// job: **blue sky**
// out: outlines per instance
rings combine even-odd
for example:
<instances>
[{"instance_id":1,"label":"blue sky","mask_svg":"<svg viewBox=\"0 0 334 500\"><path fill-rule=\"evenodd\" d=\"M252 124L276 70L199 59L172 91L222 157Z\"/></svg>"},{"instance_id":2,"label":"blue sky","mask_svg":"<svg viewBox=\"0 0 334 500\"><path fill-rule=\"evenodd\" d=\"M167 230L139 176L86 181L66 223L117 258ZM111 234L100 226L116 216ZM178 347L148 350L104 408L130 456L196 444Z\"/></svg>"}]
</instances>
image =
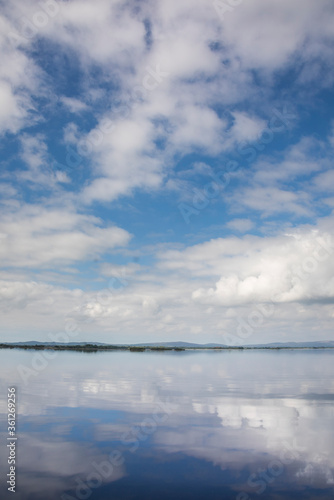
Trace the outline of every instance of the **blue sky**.
<instances>
[{"instance_id":1,"label":"blue sky","mask_svg":"<svg viewBox=\"0 0 334 500\"><path fill-rule=\"evenodd\" d=\"M75 328L75 340L122 342L177 340L245 344L261 342L334 339L332 330L334 289L333 260L334 201L333 42L334 9L331 1L206 1L121 1L40 1L1 3L0 146L2 165L0 183L1 204L0 227L2 269L0 279L1 335L3 340L51 340L49 336Z\"/></svg>"}]
</instances>

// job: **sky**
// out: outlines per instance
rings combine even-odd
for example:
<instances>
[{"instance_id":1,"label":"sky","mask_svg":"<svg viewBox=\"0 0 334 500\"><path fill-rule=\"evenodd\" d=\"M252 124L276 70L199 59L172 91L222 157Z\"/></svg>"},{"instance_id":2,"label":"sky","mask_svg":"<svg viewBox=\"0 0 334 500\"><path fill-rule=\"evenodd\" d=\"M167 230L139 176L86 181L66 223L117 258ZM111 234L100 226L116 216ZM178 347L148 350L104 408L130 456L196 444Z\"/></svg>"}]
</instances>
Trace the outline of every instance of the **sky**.
<instances>
[{"instance_id":1,"label":"sky","mask_svg":"<svg viewBox=\"0 0 334 500\"><path fill-rule=\"evenodd\" d=\"M334 254L334 93L333 89L334 5L331 0L138 0L32 0L0 1L0 131L1 137L0 210L0 332L2 341L91 341L117 343L178 341L238 345L275 342L333 340Z\"/></svg>"}]
</instances>

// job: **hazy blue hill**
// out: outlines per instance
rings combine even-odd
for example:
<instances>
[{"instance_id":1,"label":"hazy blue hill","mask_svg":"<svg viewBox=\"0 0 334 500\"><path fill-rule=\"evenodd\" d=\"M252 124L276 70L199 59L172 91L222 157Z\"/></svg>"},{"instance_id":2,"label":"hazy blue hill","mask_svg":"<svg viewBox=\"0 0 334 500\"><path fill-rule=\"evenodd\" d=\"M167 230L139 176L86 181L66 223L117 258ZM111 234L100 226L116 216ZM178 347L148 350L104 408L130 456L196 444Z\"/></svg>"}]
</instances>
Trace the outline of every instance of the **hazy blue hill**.
<instances>
[{"instance_id":1,"label":"hazy blue hill","mask_svg":"<svg viewBox=\"0 0 334 500\"><path fill-rule=\"evenodd\" d=\"M249 345L246 347L270 347L274 348L279 347L310 347L308 348L317 347L334 347L334 341L315 341L311 342L291 342L279 343L259 344Z\"/></svg>"},{"instance_id":2,"label":"hazy blue hill","mask_svg":"<svg viewBox=\"0 0 334 500\"><path fill-rule=\"evenodd\" d=\"M177 347L191 348L195 347L210 347L208 346L214 347L218 345L216 344L203 344L205 345L200 344L184 342L180 341L175 341L177 342L166 342L148 343L132 344L136 347L151 346L156 346Z\"/></svg>"},{"instance_id":3,"label":"hazy blue hill","mask_svg":"<svg viewBox=\"0 0 334 500\"><path fill-rule=\"evenodd\" d=\"M264 347L272 348L281 347L334 347L334 341L315 341L313 342L292 342L280 343L258 344L244 345L244 347L257 347L255 348ZM160 346L173 347L196 348L208 348L219 347L223 348L234 347L231 345L210 343L204 344L200 344L178 341L176 342L168 342L150 343L146 343L134 344L134 346L142 347L145 346Z\"/></svg>"}]
</instances>

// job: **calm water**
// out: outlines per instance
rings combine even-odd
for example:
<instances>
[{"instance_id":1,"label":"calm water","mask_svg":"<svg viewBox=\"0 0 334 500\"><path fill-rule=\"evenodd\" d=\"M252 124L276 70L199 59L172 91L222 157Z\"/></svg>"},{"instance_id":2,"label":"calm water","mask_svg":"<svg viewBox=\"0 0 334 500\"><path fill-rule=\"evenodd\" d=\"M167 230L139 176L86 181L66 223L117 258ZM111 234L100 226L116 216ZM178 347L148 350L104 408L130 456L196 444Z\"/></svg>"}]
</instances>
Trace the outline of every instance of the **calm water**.
<instances>
[{"instance_id":1,"label":"calm water","mask_svg":"<svg viewBox=\"0 0 334 500\"><path fill-rule=\"evenodd\" d=\"M44 352L1 350L0 354L1 402L1 497L29 500L74 499L109 500L232 499L236 500L265 499L334 499L334 351L284 351L165 353L145 353L117 352L90 354L59 352L47 364L40 357ZM15 496L7 491L7 391L8 386L16 386L18 395L17 487Z\"/></svg>"}]
</instances>

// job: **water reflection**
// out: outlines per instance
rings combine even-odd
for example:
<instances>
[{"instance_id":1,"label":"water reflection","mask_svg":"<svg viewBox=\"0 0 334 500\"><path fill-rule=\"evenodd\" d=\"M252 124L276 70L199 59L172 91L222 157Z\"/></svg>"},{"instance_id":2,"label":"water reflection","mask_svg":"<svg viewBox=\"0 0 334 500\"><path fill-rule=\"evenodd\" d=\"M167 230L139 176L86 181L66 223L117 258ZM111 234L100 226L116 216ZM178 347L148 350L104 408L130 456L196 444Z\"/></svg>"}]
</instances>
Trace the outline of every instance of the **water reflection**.
<instances>
[{"instance_id":1,"label":"water reflection","mask_svg":"<svg viewBox=\"0 0 334 500\"><path fill-rule=\"evenodd\" d=\"M1 351L1 415L6 422L6 397L8 384L18 388L18 477L16 498L24 500L85 499L218 499L248 500L259 497L277 499L301 498L306 499L332 499L334 482L334 440L332 431L334 412L334 351L323 351L152 353L115 352L91 354L61 352L25 384L17 371L18 366L31 367L34 351ZM7 471L7 450L3 445L0 451L0 471ZM1 498L11 498L2 473ZM8 436L3 428L2 441Z\"/></svg>"}]
</instances>

